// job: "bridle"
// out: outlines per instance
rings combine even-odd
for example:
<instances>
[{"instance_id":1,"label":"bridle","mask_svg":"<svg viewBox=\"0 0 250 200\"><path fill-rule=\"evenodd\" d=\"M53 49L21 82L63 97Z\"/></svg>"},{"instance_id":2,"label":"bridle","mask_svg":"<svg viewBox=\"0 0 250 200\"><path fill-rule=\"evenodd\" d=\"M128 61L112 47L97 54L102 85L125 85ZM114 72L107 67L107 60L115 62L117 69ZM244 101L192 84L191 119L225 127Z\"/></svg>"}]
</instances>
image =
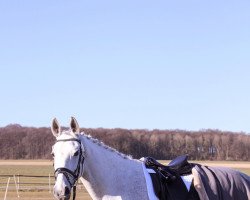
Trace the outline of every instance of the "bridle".
<instances>
[{"instance_id":1,"label":"bridle","mask_svg":"<svg viewBox=\"0 0 250 200\"><path fill-rule=\"evenodd\" d=\"M58 142L62 142L75 141L79 143L80 145L79 154L78 163L76 169L73 171L67 168L61 167L62 168L57 168L54 173L55 179L57 179L58 174L62 173L65 176L71 187L72 188L73 186L73 200L75 199L76 193L76 183L81 174L81 167L83 171L83 169L84 159L85 161L84 153L82 147L81 142L79 139L73 138L69 138L71 139L61 139L56 141L56 143ZM73 180L73 182L70 181Z\"/></svg>"}]
</instances>

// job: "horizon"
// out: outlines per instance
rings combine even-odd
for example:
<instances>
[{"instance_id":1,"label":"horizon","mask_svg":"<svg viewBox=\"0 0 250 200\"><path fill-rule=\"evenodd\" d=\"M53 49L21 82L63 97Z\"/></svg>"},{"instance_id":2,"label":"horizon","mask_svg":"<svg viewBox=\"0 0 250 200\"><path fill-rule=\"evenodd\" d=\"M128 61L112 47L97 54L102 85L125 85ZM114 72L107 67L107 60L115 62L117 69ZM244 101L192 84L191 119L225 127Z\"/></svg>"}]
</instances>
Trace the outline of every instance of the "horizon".
<instances>
[{"instance_id":1,"label":"horizon","mask_svg":"<svg viewBox=\"0 0 250 200\"><path fill-rule=\"evenodd\" d=\"M81 127L96 127L133 129L188 130L215 129L250 133L250 66L249 48L250 44L250 2L246 0L235 1L229 0L203 2L189 1L168 2L161 0L156 3L146 0L119 2L112 0L104 1L69 1L52 2L47 0L36 2L29 0L21 2L14 0L15 3L6 1L0 3L0 22L2 29L1 33L0 66L1 70L0 87L1 94L0 103L0 126L5 126L14 122L23 126L48 127L55 116L62 126L69 126L70 116L74 116Z\"/></svg>"}]
</instances>

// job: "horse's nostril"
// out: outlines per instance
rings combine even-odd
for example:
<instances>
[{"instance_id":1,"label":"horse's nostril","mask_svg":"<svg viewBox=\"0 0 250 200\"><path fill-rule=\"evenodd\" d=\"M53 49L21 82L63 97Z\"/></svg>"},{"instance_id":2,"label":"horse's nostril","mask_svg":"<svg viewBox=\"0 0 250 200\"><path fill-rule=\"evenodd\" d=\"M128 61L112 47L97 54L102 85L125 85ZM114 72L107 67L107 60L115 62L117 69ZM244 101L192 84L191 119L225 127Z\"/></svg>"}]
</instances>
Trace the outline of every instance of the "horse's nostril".
<instances>
[{"instance_id":1,"label":"horse's nostril","mask_svg":"<svg viewBox=\"0 0 250 200\"><path fill-rule=\"evenodd\" d=\"M70 189L67 187L65 187L65 195L69 195L70 193Z\"/></svg>"},{"instance_id":2,"label":"horse's nostril","mask_svg":"<svg viewBox=\"0 0 250 200\"><path fill-rule=\"evenodd\" d=\"M61 196L60 195L60 194L54 190L53 193L55 197Z\"/></svg>"}]
</instances>

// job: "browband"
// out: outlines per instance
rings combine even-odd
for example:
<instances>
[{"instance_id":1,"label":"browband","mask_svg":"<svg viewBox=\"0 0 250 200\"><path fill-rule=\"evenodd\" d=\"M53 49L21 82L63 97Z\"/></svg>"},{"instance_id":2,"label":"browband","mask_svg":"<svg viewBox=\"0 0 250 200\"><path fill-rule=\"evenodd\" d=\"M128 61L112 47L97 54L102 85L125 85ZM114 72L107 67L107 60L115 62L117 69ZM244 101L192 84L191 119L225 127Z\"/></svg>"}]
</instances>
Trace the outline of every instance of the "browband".
<instances>
[{"instance_id":1,"label":"browband","mask_svg":"<svg viewBox=\"0 0 250 200\"><path fill-rule=\"evenodd\" d=\"M55 141L58 142L64 142L71 141L75 141L81 144L81 141L79 139L73 138L69 138L71 139L62 139Z\"/></svg>"}]
</instances>

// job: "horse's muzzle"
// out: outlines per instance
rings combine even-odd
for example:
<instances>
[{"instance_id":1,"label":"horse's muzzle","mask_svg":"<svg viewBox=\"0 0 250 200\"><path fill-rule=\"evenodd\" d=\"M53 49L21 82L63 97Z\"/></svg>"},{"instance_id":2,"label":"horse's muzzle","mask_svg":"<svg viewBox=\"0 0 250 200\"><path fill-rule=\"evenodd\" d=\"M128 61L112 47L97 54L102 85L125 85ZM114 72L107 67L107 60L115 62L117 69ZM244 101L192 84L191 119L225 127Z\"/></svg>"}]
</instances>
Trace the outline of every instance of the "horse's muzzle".
<instances>
[{"instance_id":1,"label":"horse's muzzle","mask_svg":"<svg viewBox=\"0 0 250 200\"><path fill-rule=\"evenodd\" d=\"M67 187L65 187L64 190L58 191L55 190L55 187L53 193L54 193L54 197L59 200L69 200L71 195L70 193L70 189Z\"/></svg>"},{"instance_id":2,"label":"horse's muzzle","mask_svg":"<svg viewBox=\"0 0 250 200\"><path fill-rule=\"evenodd\" d=\"M64 196L65 195L60 196L56 196L54 195L56 199L61 200L69 200L70 199L70 195Z\"/></svg>"}]
</instances>

